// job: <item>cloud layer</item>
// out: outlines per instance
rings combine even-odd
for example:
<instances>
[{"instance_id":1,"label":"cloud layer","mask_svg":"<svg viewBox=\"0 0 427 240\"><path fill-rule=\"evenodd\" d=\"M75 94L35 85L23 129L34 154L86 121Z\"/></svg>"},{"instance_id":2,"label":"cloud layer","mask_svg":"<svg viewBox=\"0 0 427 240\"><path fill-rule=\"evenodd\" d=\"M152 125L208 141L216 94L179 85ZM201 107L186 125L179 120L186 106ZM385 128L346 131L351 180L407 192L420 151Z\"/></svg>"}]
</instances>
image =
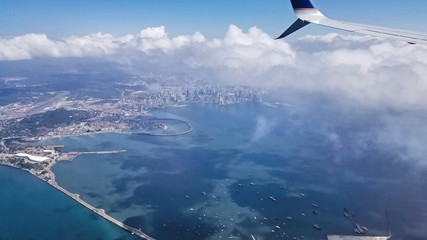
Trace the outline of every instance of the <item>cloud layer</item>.
<instances>
[{"instance_id":1,"label":"cloud layer","mask_svg":"<svg viewBox=\"0 0 427 240\"><path fill-rule=\"evenodd\" d=\"M292 88L310 92L320 92L339 96L366 105L411 108L426 108L427 97L427 47L420 45L411 45L399 42L385 41L363 36L343 36L335 34L320 36L306 36L290 43L282 40L276 40L256 27L252 27L246 33L232 24L223 38L208 40L199 32L189 35L169 37L163 26L144 29L137 34L115 37L109 34L97 33L81 37L73 36L60 40L52 40L43 34L28 34L11 38L0 38L0 60L6 61L50 57L82 57L93 56L117 58L132 65L133 60L141 60L161 64L169 69L179 68L201 73L205 72L211 78L227 83L257 86L269 88Z\"/></svg>"},{"instance_id":2,"label":"cloud layer","mask_svg":"<svg viewBox=\"0 0 427 240\"><path fill-rule=\"evenodd\" d=\"M376 127L364 135L359 135L362 148L369 138L400 153L402 159L414 160L425 165L427 152L424 146L427 139L427 127L424 122L427 108L427 46L411 45L405 43L378 39L365 36L345 36L334 34L319 36L306 36L290 42L283 40L276 40L256 27L251 28L246 32L231 24L223 39L207 39L200 33L170 37L163 26L144 29L137 34L115 37L109 34L97 33L81 37L73 36L60 40L53 40L42 34L30 34L9 38L0 38L0 61L8 61L41 58L82 57L102 57L118 62L131 70L138 69L143 65L157 66L166 71L186 72L205 76L205 80L218 81L227 84L236 84L278 89L288 89L287 93L295 91L307 94L322 94L347 108L351 102L353 109L374 110L379 108L381 113L393 109L392 113L380 114ZM258 118L253 141L260 139L269 128L264 118ZM339 153L341 146L339 135L332 131L330 138ZM394 116L393 111L407 114Z\"/></svg>"}]
</instances>

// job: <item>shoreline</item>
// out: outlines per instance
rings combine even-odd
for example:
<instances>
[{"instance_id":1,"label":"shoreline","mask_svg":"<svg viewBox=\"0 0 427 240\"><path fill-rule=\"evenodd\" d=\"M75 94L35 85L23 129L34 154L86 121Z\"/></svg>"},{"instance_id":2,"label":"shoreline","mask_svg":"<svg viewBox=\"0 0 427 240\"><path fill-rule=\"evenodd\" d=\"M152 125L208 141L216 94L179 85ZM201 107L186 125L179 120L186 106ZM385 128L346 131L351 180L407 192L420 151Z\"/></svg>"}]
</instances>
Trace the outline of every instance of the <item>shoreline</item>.
<instances>
[{"instance_id":1,"label":"shoreline","mask_svg":"<svg viewBox=\"0 0 427 240\"><path fill-rule=\"evenodd\" d=\"M179 136L188 134L193 131L193 129L191 125L187 122L183 120L170 118L161 118L157 119L149 119L152 120L171 120L180 122L186 125L189 129L183 132L167 134L147 133L134 133L126 129L108 130L96 132L81 133L73 134L56 135L36 137L28 138L20 136L16 136L4 138L3 140L8 139L22 139L23 141L30 142L37 142L70 137L77 137L94 135L103 134L109 134L113 133L118 134L125 134L129 135L134 134L140 135L155 136Z\"/></svg>"},{"instance_id":2,"label":"shoreline","mask_svg":"<svg viewBox=\"0 0 427 240\"><path fill-rule=\"evenodd\" d=\"M133 235L140 237L141 239L150 240L156 240L140 230L127 225L121 222L107 214L104 209L99 209L94 207L85 201L81 199L79 194L75 194L70 192L59 185L55 180L56 176L51 169L57 162L62 161L72 161L76 157L80 155L95 154L115 154L123 152L126 152L126 150L113 150L109 151L87 152L77 152L74 154L67 153L63 153L56 159L52 159L50 163L43 169L44 174L38 174L34 170L22 168L0 160L0 165L6 167L17 169L26 172L51 186L62 193L66 195L75 201L93 212L99 216L112 223ZM4 157L9 157L15 154L9 154ZM48 175L50 178L42 177ZM66 158L59 159L61 156Z\"/></svg>"},{"instance_id":3,"label":"shoreline","mask_svg":"<svg viewBox=\"0 0 427 240\"><path fill-rule=\"evenodd\" d=\"M15 137L5 138L8 139L15 138L19 138L25 141L30 142L48 141L48 140L64 138L73 137L77 137L93 135L104 134L114 133L121 134L133 134L128 132L122 131L125 129L121 129L117 131L104 131L94 132L84 133L72 134L58 135L46 136L29 138L21 137Z\"/></svg>"},{"instance_id":4,"label":"shoreline","mask_svg":"<svg viewBox=\"0 0 427 240\"><path fill-rule=\"evenodd\" d=\"M111 129L100 131L73 133L68 134L48 135L37 137L31 137L31 138L15 136L1 139L0 142L6 151L0 154L0 165L3 166L21 170L30 174L53 187L96 214L126 231L143 239L148 240L156 240L140 230L127 225L108 215L105 210L96 208L80 198L80 195L72 193L60 186L55 179L55 174L51 169L57 162L66 161L72 161L77 157L81 155L94 154L115 154L127 151L125 150L96 151L92 152L62 152L64 145L32 145L32 143L38 143L51 140L72 137L77 137L101 134L129 134L155 136L176 136L185 135L193 131L192 125L183 120L168 118L161 118L157 119L153 118L147 120L156 121L172 120L186 125L188 129L182 132L162 134L146 132L144 133L136 133L132 132L128 129ZM27 142L25 149L25 154L19 155L13 152L8 154L6 143L4 142L9 139L15 139L18 141ZM37 147L43 147L44 150L50 149L51 153L50 157L43 157L44 161L35 162L26 156L37 156L41 153L31 153ZM57 149L54 147L60 147Z\"/></svg>"}]
</instances>

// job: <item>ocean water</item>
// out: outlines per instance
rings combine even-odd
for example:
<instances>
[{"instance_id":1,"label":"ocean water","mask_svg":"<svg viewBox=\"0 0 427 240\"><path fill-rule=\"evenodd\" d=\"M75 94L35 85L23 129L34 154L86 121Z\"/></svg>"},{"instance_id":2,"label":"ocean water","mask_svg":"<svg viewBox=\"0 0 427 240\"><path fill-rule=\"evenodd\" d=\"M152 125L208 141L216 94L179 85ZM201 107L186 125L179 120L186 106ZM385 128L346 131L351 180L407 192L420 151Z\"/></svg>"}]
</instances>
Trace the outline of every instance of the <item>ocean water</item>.
<instances>
[{"instance_id":1,"label":"ocean water","mask_svg":"<svg viewBox=\"0 0 427 240\"><path fill-rule=\"evenodd\" d=\"M326 239L326 234L353 234L353 224L343 216L343 208L348 208L355 212L357 220L369 229L369 234L376 235L386 234L386 209L394 239L427 239L427 209L427 172L417 164L400 159L400 150L379 142L375 137L382 125L375 114L355 113L348 109L313 106L268 106L256 103L246 103L229 106L203 105L193 105L183 108L169 108L156 111L154 115L160 118L174 118L184 120L193 127L193 132L186 135L169 137L139 135L105 134L48 140L42 144L66 144L66 151L87 151L125 149L125 153L106 155L83 155L70 162L61 162L53 167L58 183L71 192L79 193L83 199L96 207L104 208L110 215L159 239L251 239L251 235L258 239ZM73 219L71 229L79 229L75 225L88 227L88 237L79 235L78 239L121 239L123 233L104 220L91 216L90 212L39 181L35 185L52 198L60 198L54 203L74 206L71 210L52 214L53 219ZM14 211L5 211L4 216L13 219L10 224L40 226L40 222L22 218L25 214L19 212L10 217ZM25 178L22 182L9 185L16 187L35 178L9 169L0 168L8 173L1 182L6 187L7 179ZM34 198L35 192L29 189L21 191L23 195L7 194L8 198L17 197L23 205L30 198L38 206L46 200ZM53 237L61 233L53 222L50 228L44 229L47 235L41 239L60 239ZM34 218L45 219L44 215L35 206L27 208ZM104 228L115 233L98 235ZM313 224L321 225L322 231L314 229ZM8 202L2 195L0 205ZM13 233L3 228L0 233ZM40 209L49 208L52 204L46 204Z\"/></svg>"},{"instance_id":2,"label":"ocean water","mask_svg":"<svg viewBox=\"0 0 427 240\"><path fill-rule=\"evenodd\" d=\"M113 240L138 239L121 229L103 219L37 178L27 173L20 170L2 166L0 169L0 187L1 191L0 198L0 239L5 240L31 240L54 239L68 239Z\"/></svg>"}]
</instances>

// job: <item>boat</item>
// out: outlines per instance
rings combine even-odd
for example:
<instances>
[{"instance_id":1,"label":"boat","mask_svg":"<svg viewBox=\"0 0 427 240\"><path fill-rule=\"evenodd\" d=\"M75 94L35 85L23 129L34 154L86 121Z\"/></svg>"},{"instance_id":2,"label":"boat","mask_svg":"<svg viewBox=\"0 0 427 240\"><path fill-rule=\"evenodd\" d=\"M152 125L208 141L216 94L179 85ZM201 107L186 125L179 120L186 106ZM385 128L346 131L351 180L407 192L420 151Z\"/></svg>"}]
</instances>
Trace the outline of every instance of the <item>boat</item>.
<instances>
[{"instance_id":1,"label":"boat","mask_svg":"<svg viewBox=\"0 0 427 240\"><path fill-rule=\"evenodd\" d=\"M255 183L251 182L250 184L251 186L255 186Z\"/></svg>"},{"instance_id":2,"label":"boat","mask_svg":"<svg viewBox=\"0 0 427 240\"><path fill-rule=\"evenodd\" d=\"M280 229L280 227L276 225L275 227L276 229Z\"/></svg>"},{"instance_id":3,"label":"boat","mask_svg":"<svg viewBox=\"0 0 427 240\"><path fill-rule=\"evenodd\" d=\"M312 206L316 208L320 208L319 207L317 204L313 203Z\"/></svg>"},{"instance_id":4,"label":"boat","mask_svg":"<svg viewBox=\"0 0 427 240\"><path fill-rule=\"evenodd\" d=\"M277 201L274 197L270 196L269 195L269 199L271 199L273 201Z\"/></svg>"},{"instance_id":5,"label":"boat","mask_svg":"<svg viewBox=\"0 0 427 240\"><path fill-rule=\"evenodd\" d=\"M287 218L286 216L286 219L291 220L293 220L293 218L288 216Z\"/></svg>"},{"instance_id":6,"label":"boat","mask_svg":"<svg viewBox=\"0 0 427 240\"><path fill-rule=\"evenodd\" d=\"M206 196L206 192L205 193L204 191L200 193L204 196Z\"/></svg>"},{"instance_id":7,"label":"boat","mask_svg":"<svg viewBox=\"0 0 427 240\"><path fill-rule=\"evenodd\" d=\"M244 187L244 184L238 184L239 187Z\"/></svg>"},{"instance_id":8,"label":"boat","mask_svg":"<svg viewBox=\"0 0 427 240\"><path fill-rule=\"evenodd\" d=\"M318 224L314 224L313 227L314 228L318 230L321 230L321 228Z\"/></svg>"},{"instance_id":9,"label":"boat","mask_svg":"<svg viewBox=\"0 0 427 240\"><path fill-rule=\"evenodd\" d=\"M353 217L357 215L352 211L348 210L350 209L344 208L344 214L345 212L347 216L352 216Z\"/></svg>"},{"instance_id":10,"label":"boat","mask_svg":"<svg viewBox=\"0 0 427 240\"><path fill-rule=\"evenodd\" d=\"M252 234L251 236L252 240L256 240L256 239Z\"/></svg>"}]
</instances>

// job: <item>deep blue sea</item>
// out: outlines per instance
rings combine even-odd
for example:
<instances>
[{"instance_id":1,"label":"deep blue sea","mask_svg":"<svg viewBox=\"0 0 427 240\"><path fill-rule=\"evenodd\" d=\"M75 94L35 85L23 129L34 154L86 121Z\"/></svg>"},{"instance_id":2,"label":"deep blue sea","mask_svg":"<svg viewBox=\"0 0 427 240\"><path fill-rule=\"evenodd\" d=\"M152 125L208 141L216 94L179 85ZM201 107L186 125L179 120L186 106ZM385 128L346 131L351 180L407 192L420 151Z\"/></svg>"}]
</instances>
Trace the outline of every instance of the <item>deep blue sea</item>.
<instances>
[{"instance_id":1,"label":"deep blue sea","mask_svg":"<svg viewBox=\"0 0 427 240\"><path fill-rule=\"evenodd\" d=\"M251 235L258 239L326 239L327 234L353 234L354 225L343 215L343 207L356 212L356 219L369 229L369 235L385 235L387 210L394 239L427 240L427 174L423 167L400 158L402 150L384 144L374 137L381 128L381 122L375 114L319 105L280 105L268 106L258 103L244 103L230 106L204 105L192 105L187 107L158 110L153 115L159 118L172 118L184 120L193 127L193 132L180 136L159 136L108 134L53 139L41 144L66 144L65 151L87 151L124 149L128 152L111 155L83 155L70 162L61 162L53 167L58 183L71 192L80 194L83 199L129 225L138 228L158 239L251 239ZM1 213L0 238L4 240L39 239L135 239L127 233L95 215L48 185L26 173L13 169L0 167L0 207ZM313 228L313 224L321 225L322 231Z\"/></svg>"}]
</instances>

